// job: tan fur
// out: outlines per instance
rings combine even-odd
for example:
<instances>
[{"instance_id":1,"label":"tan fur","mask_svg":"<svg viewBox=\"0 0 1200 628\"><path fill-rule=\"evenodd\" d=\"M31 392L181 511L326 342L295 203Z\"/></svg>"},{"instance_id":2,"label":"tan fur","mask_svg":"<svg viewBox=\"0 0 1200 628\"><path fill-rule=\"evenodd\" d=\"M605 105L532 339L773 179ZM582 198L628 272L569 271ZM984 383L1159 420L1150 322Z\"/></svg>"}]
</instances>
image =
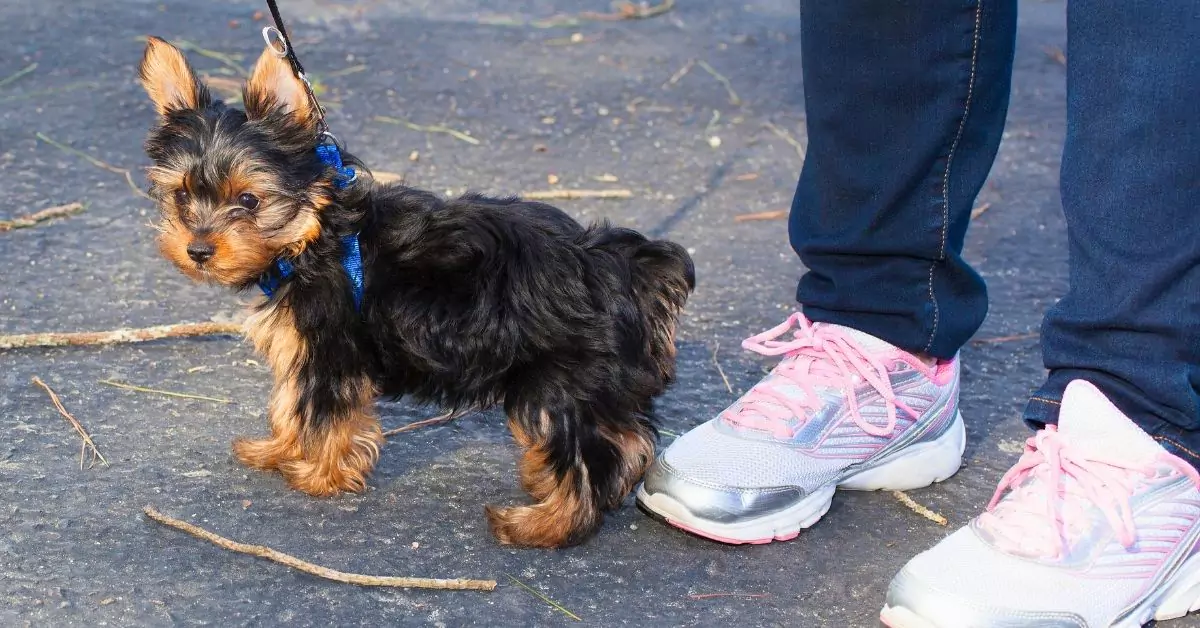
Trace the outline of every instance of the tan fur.
<instances>
[{"instance_id":1,"label":"tan fur","mask_svg":"<svg viewBox=\"0 0 1200 628\"><path fill-rule=\"evenodd\" d=\"M520 426L522 421L510 417L509 425L522 451L518 466L522 487L539 503L532 506L501 508L487 506L485 510L492 533L501 543L530 547L559 547L578 541L599 524L601 515L597 509L591 496L586 466L571 469L561 478L557 477L550 465L551 456L539 439L525 432ZM548 426L550 417L543 411L539 417L539 424Z\"/></svg>"},{"instance_id":2,"label":"tan fur","mask_svg":"<svg viewBox=\"0 0 1200 628\"><path fill-rule=\"evenodd\" d=\"M251 467L264 470L275 470L285 463L299 458L301 454L301 423L297 408L298 392L294 379L290 374L307 357L307 345L297 331L290 311L277 305L254 313L245 322L246 333L260 355L265 357L275 376L275 384L268 410L271 438L259 440L239 440L234 443L234 451L239 460Z\"/></svg>"},{"instance_id":3,"label":"tan fur","mask_svg":"<svg viewBox=\"0 0 1200 628\"><path fill-rule=\"evenodd\" d=\"M611 509L619 507L625 496L633 490L634 486L642 477L654 459L655 445L651 433L647 430L638 430L622 432L616 432L607 427L600 427L603 437L613 443L620 452L622 464L621 474L622 484L613 496L614 502L602 504L602 507Z\"/></svg>"},{"instance_id":4,"label":"tan fur","mask_svg":"<svg viewBox=\"0 0 1200 628\"><path fill-rule=\"evenodd\" d=\"M357 399L356 407L345 416L335 417L321 430L305 430L299 415L297 386L295 376L298 365L306 359L308 347L295 328L295 321L288 309L277 305L254 313L246 322L247 336L271 367L276 379L269 410L271 437L260 440L238 440L233 447L238 459L249 466L264 470L278 470L292 487L312 495L327 496L344 491L359 492L365 489L366 479L378 459L380 446L384 441L374 407L376 392L371 382L365 379L346 383L346 396Z\"/></svg>"},{"instance_id":5,"label":"tan fur","mask_svg":"<svg viewBox=\"0 0 1200 628\"><path fill-rule=\"evenodd\" d=\"M140 68L141 82L159 114L165 114L173 110L197 108L198 83L184 56L177 48L157 37L149 37Z\"/></svg>"},{"instance_id":6,"label":"tan fur","mask_svg":"<svg viewBox=\"0 0 1200 628\"><path fill-rule=\"evenodd\" d=\"M243 90L243 98L248 116L253 119L267 116L272 110L279 109L294 116L297 121L303 124L315 124L313 105L302 82L297 78L287 60L276 55L268 46L259 57Z\"/></svg>"}]
</instances>

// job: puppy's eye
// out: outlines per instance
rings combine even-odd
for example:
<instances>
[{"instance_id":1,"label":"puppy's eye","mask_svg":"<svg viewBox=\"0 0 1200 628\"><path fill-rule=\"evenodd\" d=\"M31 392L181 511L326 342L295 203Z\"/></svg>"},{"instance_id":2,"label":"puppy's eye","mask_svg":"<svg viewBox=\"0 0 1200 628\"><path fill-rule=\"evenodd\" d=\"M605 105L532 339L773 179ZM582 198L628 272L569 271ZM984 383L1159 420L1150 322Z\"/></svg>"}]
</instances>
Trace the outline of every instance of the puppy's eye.
<instances>
[{"instance_id":1,"label":"puppy's eye","mask_svg":"<svg viewBox=\"0 0 1200 628\"><path fill-rule=\"evenodd\" d=\"M186 190L181 188L175 190L174 195L174 202L176 206L181 207L187 203L188 199L188 194Z\"/></svg>"},{"instance_id":2,"label":"puppy's eye","mask_svg":"<svg viewBox=\"0 0 1200 628\"><path fill-rule=\"evenodd\" d=\"M237 200L239 206L248 210L253 210L257 208L260 202L258 198L252 194L248 193L242 193Z\"/></svg>"}]
</instances>

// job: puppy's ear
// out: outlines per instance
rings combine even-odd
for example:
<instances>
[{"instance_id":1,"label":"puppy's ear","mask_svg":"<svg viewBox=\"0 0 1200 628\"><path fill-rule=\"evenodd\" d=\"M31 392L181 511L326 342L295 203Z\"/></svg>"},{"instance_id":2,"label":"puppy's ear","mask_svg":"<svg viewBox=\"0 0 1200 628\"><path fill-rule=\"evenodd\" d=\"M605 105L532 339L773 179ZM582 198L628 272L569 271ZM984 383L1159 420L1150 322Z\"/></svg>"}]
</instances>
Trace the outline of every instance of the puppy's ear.
<instances>
[{"instance_id":1,"label":"puppy's ear","mask_svg":"<svg viewBox=\"0 0 1200 628\"><path fill-rule=\"evenodd\" d=\"M275 112L291 116L293 120L306 126L314 124L316 116L304 85L296 75L287 59L279 56L268 46L257 61L243 90L243 99L248 117L252 119L261 119Z\"/></svg>"},{"instance_id":2,"label":"puppy's ear","mask_svg":"<svg viewBox=\"0 0 1200 628\"><path fill-rule=\"evenodd\" d=\"M152 36L147 39L147 45L139 68L140 80L159 114L166 114L173 110L200 109L208 106L210 99L207 90L198 79L180 50L162 39Z\"/></svg>"}]
</instances>

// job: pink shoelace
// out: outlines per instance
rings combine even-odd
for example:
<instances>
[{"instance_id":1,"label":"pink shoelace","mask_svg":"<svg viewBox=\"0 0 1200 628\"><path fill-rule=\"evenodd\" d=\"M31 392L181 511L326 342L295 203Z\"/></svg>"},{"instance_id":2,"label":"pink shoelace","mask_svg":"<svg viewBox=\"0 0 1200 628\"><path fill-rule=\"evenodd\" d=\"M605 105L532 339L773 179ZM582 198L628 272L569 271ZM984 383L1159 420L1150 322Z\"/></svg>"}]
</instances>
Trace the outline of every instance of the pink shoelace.
<instances>
[{"instance_id":1,"label":"pink shoelace","mask_svg":"<svg viewBox=\"0 0 1200 628\"><path fill-rule=\"evenodd\" d=\"M777 382L770 378L754 386L742 399L737 411L725 411L724 420L743 427L764 428L783 438L790 438L797 432L788 423L794 418L800 418L801 424L824 405L816 389L826 387L843 390L853 422L866 433L876 436L890 436L895 430L898 408L914 416L918 416L909 406L898 400L892 388L886 367L878 357L867 351L839 327L812 323L800 313L793 313L783 324L742 341L743 348L765 356L787 356L772 373L795 384L805 393L802 399L795 399L776 389ZM869 383L885 401L887 412L887 424L881 428L862 418L855 392L859 380ZM794 328L792 339L782 341L777 339Z\"/></svg>"},{"instance_id":2,"label":"pink shoelace","mask_svg":"<svg viewBox=\"0 0 1200 628\"><path fill-rule=\"evenodd\" d=\"M1200 488L1200 474L1189 464L1164 452L1153 460L1138 462L1083 451L1070 445L1053 424L1048 426L1027 440L1023 456L1002 478L979 523L994 534L1003 547L1020 555L1059 559L1085 530L1088 506L1095 504L1116 533L1123 546L1130 549L1137 540L1131 501L1140 481L1156 478L1155 463L1163 463L1180 472ZM1012 498L1001 501L1003 494L1011 488ZM1037 482L1026 482L1035 477Z\"/></svg>"}]
</instances>

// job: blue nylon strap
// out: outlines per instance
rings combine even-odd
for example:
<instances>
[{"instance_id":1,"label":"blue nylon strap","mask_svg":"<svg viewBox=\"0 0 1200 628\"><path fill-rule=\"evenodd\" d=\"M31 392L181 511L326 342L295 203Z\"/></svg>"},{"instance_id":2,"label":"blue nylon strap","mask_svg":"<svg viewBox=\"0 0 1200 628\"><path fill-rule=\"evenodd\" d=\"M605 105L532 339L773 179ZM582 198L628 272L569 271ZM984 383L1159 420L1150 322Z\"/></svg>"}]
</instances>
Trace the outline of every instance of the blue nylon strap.
<instances>
[{"instance_id":1,"label":"blue nylon strap","mask_svg":"<svg viewBox=\"0 0 1200 628\"><path fill-rule=\"evenodd\" d=\"M356 310L361 311L363 292L363 269L358 234L345 235L341 240L343 250L342 259L342 266L351 282L354 303ZM316 152L321 161L335 170L334 185L339 189L343 189L355 180L357 174L353 168L343 165L340 152L336 144L330 140L317 145ZM273 270L263 274L257 284L269 300L284 282L294 273L294 266L287 259L280 259L275 262Z\"/></svg>"}]
</instances>

